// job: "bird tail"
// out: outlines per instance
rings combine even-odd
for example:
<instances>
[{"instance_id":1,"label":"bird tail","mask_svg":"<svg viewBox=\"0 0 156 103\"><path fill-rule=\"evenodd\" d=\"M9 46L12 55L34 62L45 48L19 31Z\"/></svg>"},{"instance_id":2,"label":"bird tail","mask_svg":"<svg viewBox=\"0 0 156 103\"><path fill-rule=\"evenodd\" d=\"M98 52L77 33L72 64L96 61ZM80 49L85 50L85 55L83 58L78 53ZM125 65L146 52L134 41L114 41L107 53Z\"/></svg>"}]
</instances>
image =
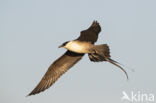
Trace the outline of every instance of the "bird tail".
<instances>
[{"instance_id":1,"label":"bird tail","mask_svg":"<svg viewBox=\"0 0 156 103\"><path fill-rule=\"evenodd\" d=\"M89 59L94 62L97 62L108 61L102 56L105 55L105 57L110 58L110 54L109 47L107 44L102 44L100 45L95 45L93 49L95 52L96 53L89 53L88 56L89 54Z\"/></svg>"},{"instance_id":2,"label":"bird tail","mask_svg":"<svg viewBox=\"0 0 156 103\"><path fill-rule=\"evenodd\" d=\"M125 74L128 80L128 75L126 71L119 65L121 64L116 61L110 58L111 57L110 54L109 46L106 44L102 44L100 45L95 45L94 49L95 53L91 53L87 55L89 55L89 59L94 62L99 62L106 61L120 68Z\"/></svg>"}]
</instances>

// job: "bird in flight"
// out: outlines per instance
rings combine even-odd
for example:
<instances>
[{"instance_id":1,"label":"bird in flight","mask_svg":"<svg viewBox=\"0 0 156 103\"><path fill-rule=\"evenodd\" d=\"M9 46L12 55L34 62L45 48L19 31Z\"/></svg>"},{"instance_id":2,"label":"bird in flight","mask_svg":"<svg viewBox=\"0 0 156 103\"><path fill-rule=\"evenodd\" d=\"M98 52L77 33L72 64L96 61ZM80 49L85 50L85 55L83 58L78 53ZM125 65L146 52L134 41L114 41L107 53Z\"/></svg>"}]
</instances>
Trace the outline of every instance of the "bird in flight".
<instances>
[{"instance_id":1,"label":"bird in flight","mask_svg":"<svg viewBox=\"0 0 156 103\"><path fill-rule=\"evenodd\" d=\"M107 44L94 45L98 38L98 34L100 33L101 29L101 28L98 22L97 21L93 21L93 22L89 28L85 30L81 31L80 35L77 39L69 41L66 42L59 46L59 48L64 48L68 50L62 55L62 56L52 63L43 77L36 87L34 89L28 96L37 94L47 89L55 83L62 74L63 74L79 61L84 55L84 54L88 54L90 61L95 62L99 62L106 61L120 68L126 75L126 76L128 80L128 75L126 71L120 66L118 62L110 58L111 57L110 54L109 48Z\"/></svg>"}]
</instances>

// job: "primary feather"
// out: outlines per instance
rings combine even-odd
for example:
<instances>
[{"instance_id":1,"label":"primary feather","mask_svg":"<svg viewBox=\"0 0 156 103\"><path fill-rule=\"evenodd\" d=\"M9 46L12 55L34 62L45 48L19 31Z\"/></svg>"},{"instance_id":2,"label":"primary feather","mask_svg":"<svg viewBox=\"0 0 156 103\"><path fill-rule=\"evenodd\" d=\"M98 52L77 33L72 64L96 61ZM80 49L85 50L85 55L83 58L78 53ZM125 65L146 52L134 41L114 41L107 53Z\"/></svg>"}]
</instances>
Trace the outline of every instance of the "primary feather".
<instances>
[{"instance_id":1,"label":"primary feather","mask_svg":"<svg viewBox=\"0 0 156 103\"><path fill-rule=\"evenodd\" d=\"M29 95L33 95L41 92L42 91L46 90L47 89L53 84L54 84L57 79L68 70L83 57L84 54L80 54L69 51L68 51L58 59L50 66L45 74L39 83L35 88Z\"/></svg>"}]
</instances>

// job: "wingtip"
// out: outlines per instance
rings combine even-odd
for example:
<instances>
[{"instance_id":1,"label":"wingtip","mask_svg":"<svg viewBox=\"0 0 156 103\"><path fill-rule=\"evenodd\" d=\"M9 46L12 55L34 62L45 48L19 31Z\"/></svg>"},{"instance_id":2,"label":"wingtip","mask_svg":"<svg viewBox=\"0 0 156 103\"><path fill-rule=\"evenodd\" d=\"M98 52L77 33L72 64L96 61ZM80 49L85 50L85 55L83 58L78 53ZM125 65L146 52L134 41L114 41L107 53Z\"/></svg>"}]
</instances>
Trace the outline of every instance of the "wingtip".
<instances>
[{"instance_id":1,"label":"wingtip","mask_svg":"<svg viewBox=\"0 0 156 103\"><path fill-rule=\"evenodd\" d=\"M39 93L43 91L37 92L36 93L33 89L33 91L29 93L26 97L38 94Z\"/></svg>"},{"instance_id":2,"label":"wingtip","mask_svg":"<svg viewBox=\"0 0 156 103\"><path fill-rule=\"evenodd\" d=\"M94 20L89 28L90 29L91 29L98 33L102 30L101 29L99 22L96 20Z\"/></svg>"},{"instance_id":3,"label":"wingtip","mask_svg":"<svg viewBox=\"0 0 156 103\"><path fill-rule=\"evenodd\" d=\"M24 97L28 97L32 95L30 94L29 94Z\"/></svg>"},{"instance_id":4,"label":"wingtip","mask_svg":"<svg viewBox=\"0 0 156 103\"><path fill-rule=\"evenodd\" d=\"M35 95L31 93L30 93L27 95L25 96L28 97L32 95Z\"/></svg>"},{"instance_id":5,"label":"wingtip","mask_svg":"<svg viewBox=\"0 0 156 103\"><path fill-rule=\"evenodd\" d=\"M39 93L43 91L35 92L33 91L26 96L26 97L38 94Z\"/></svg>"},{"instance_id":6,"label":"wingtip","mask_svg":"<svg viewBox=\"0 0 156 103\"><path fill-rule=\"evenodd\" d=\"M95 26L99 25L99 22L96 20L93 21L91 26Z\"/></svg>"},{"instance_id":7,"label":"wingtip","mask_svg":"<svg viewBox=\"0 0 156 103\"><path fill-rule=\"evenodd\" d=\"M27 97L38 94L39 93L32 92L27 95L25 96Z\"/></svg>"}]
</instances>

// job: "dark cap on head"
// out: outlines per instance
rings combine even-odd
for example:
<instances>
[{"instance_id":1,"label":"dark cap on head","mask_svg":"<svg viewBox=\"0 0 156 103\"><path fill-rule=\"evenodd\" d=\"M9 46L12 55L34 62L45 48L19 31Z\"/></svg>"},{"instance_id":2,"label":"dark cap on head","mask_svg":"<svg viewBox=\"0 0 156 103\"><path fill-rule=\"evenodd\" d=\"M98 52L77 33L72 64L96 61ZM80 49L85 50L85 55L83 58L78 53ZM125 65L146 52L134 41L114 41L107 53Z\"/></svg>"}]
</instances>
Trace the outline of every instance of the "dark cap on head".
<instances>
[{"instance_id":1,"label":"dark cap on head","mask_svg":"<svg viewBox=\"0 0 156 103\"><path fill-rule=\"evenodd\" d=\"M60 48L65 46L69 41L68 41L66 42L65 42L61 45L58 47Z\"/></svg>"}]
</instances>

